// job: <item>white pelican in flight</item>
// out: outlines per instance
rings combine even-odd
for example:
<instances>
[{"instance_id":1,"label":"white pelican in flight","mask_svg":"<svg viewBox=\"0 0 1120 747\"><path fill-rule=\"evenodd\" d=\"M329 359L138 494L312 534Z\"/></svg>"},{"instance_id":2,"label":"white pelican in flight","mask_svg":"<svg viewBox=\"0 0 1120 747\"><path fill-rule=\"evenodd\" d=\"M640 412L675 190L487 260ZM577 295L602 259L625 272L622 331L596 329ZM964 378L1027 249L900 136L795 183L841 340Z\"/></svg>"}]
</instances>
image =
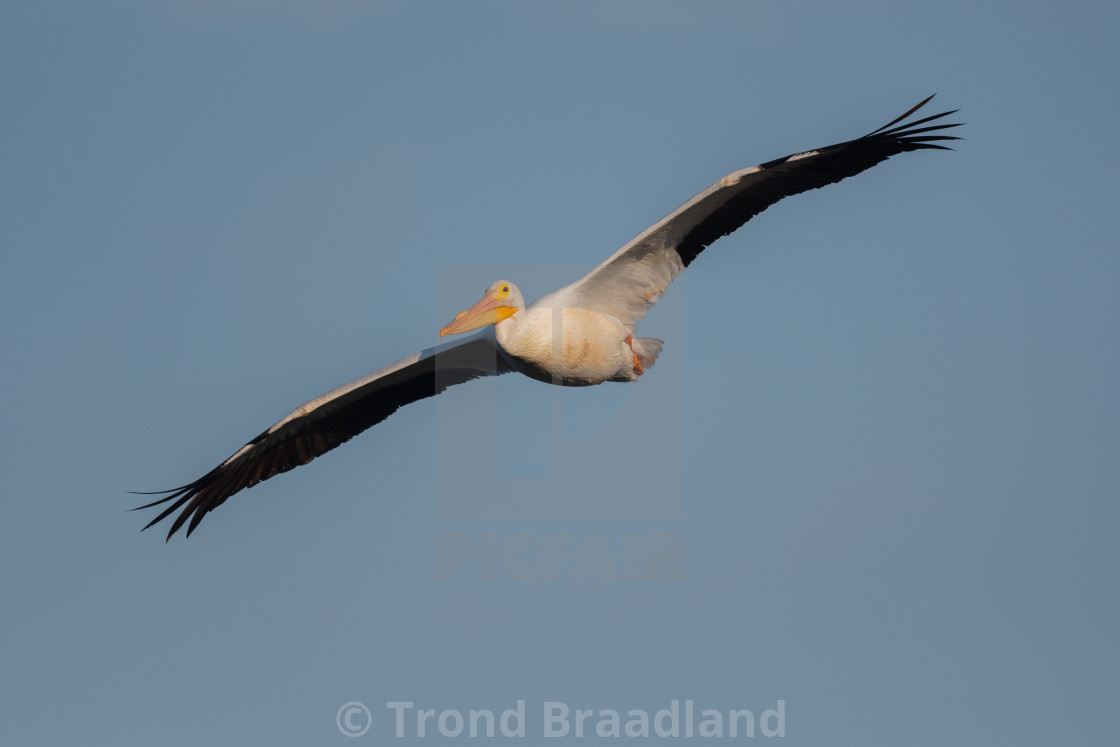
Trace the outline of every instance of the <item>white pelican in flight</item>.
<instances>
[{"instance_id":1,"label":"white pelican in flight","mask_svg":"<svg viewBox=\"0 0 1120 747\"><path fill-rule=\"evenodd\" d=\"M181 510L169 528L167 540L186 524L188 537L205 516L237 492L315 459L383 420L403 406L478 377L518 372L547 383L571 386L634 381L656 363L663 341L635 336L637 324L670 284L706 247L783 198L840 181L868 169L896 154L923 149L949 149L935 142L960 138L933 133L959 124L926 124L955 112L950 111L899 124L926 104L932 95L890 123L858 139L800 152L726 175L638 235L583 278L528 305L514 283L502 279L488 286L481 300L440 329L440 337L490 327L477 335L424 350L344 385L298 407L197 480L176 489L149 494L167 495L138 509L170 503L145 529Z\"/></svg>"}]
</instances>

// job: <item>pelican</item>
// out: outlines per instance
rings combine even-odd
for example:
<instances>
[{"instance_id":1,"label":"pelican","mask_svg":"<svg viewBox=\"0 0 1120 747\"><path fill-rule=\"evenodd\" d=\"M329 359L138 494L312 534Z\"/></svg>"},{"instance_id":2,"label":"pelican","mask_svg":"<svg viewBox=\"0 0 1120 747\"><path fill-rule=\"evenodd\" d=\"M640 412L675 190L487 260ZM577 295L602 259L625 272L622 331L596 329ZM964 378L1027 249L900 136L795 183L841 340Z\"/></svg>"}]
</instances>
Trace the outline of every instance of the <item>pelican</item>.
<instances>
[{"instance_id":1,"label":"pelican","mask_svg":"<svg viewBox=\"0 0 1120 747\"><path fill-rule=\"evenodd\" d=\"M900 124L930 101L931 95L898 118L862 137L789 155L726 175L631 240L583 278L527 306L516 284L502 279L490 285L478 302L440 329L440 337L486 328L472 336L432 347L341 386L298 407L197 480L174 489L140 494L165 496L135 510L171 503L143 529L153 526L180 509L167 534L167 541L186 524L188 538L206 515L239 491L309 462L386 419L399 408L475 378L517 372L549 384L586 387L607 382L634 382L654 365L664 343L659 339L635 336L637 324L664 293L670 282L694 261L705 248L783 198L828 185L864 171L899 153L928 149L951 150L937 142L960 138L934 133L960 124L926 124L953 114L956 109Z\"/></svg>"}]
</instances>

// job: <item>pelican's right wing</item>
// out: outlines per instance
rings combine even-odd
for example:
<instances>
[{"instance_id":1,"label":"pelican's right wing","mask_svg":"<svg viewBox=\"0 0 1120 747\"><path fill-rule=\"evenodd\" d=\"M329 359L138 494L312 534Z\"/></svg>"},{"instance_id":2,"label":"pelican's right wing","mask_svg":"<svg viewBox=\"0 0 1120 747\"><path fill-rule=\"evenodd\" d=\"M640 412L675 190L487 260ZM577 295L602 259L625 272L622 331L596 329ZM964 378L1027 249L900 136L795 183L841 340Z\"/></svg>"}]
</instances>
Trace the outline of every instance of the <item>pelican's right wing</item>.
<instances>
[{"instance_id":1,"label":"pelican's right wing","mask_svg":"<svg viewBox=\"0 0 1120 747\"><path fill-rule=\"evenodd\" d=\"M476 335L422 351L335 389L301 406L249 442L228 459L194 482L159 494L167 493L166 497L137 508L142 509L173 501L171 505L143 528L151 527L182 507L167 535L168 540L189 520L188 537L205 515L236 493L278 474L309 462L383 420L404 405L438 394L451 386L480 377L496 375L512 371L490 328Z\"/></svg>"},{"instance_id":2,"label":"pelican's right wing","mask_svg":"<svg viewBox=\"0 0 1120 747\"><path fill-rule=\"evenodd\" d=\"M922 125L954 113L948 111L896 126L927 103L932 95L896 119L861 138L798 153L728 174L644 231L583 278L538 302L544 305L573 305L610 314L632 329L676 277L712 242L733 232L757 214L786 197L834 183L868 169L896 154L923 149L946 149L934 141L958 140L954 136L928 134L959 125L955 124Z\"/></svg>"}]
</instances>

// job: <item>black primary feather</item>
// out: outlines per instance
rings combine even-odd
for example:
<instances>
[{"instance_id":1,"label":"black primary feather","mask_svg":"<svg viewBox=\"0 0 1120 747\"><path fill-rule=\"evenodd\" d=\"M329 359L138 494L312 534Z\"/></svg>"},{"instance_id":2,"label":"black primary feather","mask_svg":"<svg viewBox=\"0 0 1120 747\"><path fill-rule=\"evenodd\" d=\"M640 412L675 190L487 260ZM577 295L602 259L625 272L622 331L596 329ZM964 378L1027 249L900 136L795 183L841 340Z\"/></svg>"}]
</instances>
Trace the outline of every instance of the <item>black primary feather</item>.
<instances>
[{"instance_id":1,"label":"black primary feather","mask_svg":"<svg viewBox=\"0 0 1120 747\"><path fill-rule=\"evenodd\" d=\"M761 170L744 177L742 191L733 190L728 200L686 234L675 247L685 268L708 246L716 240L735 231L752 218L784 198L835 183L860 173L899 153L924 149L951 150L933 141L959 140L960 137L924 134L959 126L959 123L917 127L953 114L956 110L936 114L893 128L932 100L932 94L898 118L860 138L824 147L811 149L760 164Z\"/></svg>"}]
</instances>

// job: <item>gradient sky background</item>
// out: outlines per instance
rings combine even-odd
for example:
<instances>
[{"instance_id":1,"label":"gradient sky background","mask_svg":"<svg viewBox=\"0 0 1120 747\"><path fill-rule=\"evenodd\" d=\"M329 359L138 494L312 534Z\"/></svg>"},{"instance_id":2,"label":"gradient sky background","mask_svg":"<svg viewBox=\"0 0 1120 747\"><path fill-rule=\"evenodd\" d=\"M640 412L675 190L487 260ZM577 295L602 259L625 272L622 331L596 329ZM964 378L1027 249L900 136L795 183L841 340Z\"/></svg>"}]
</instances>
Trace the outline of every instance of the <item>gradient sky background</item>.
<instances>
[{"instance_id":1,"label":"gradient sky background","mask_svg":"<svg viewBox=\"0 0 1120 747\"><path fill-rule=\"evenodd\" d=\"M1117 84L1120 9L1110 2L670 2L454 3L167 0L144 2L8 2L0 6L1 182L0 344L4 350L0 740L5 744L380 744L393 736L387 701L413 700L418 707L502 710L526 699L528 743L540 742L542 701L582 708L656 711L678 697L704 708L765 710L784 700L786 737L786 745L1112 744L1120 728L1118 550L1120 409ZM934 91L933 111L962 108L958 152L906 154L850 181L780 203L701 256L640 328L668 342L658 366L636 385L563 392L518 378L473 383L409 408L321 460L234 497L186 540L138 530L153 516L124 491L166 488L195 479L301 402L437 341L436 330L499 276L516 281L530 299L568 282L725 172L872 131ZM371 731L352 743L336 728L336 712L350 700L372 709Z\"/></svg>"}]
</instances>

